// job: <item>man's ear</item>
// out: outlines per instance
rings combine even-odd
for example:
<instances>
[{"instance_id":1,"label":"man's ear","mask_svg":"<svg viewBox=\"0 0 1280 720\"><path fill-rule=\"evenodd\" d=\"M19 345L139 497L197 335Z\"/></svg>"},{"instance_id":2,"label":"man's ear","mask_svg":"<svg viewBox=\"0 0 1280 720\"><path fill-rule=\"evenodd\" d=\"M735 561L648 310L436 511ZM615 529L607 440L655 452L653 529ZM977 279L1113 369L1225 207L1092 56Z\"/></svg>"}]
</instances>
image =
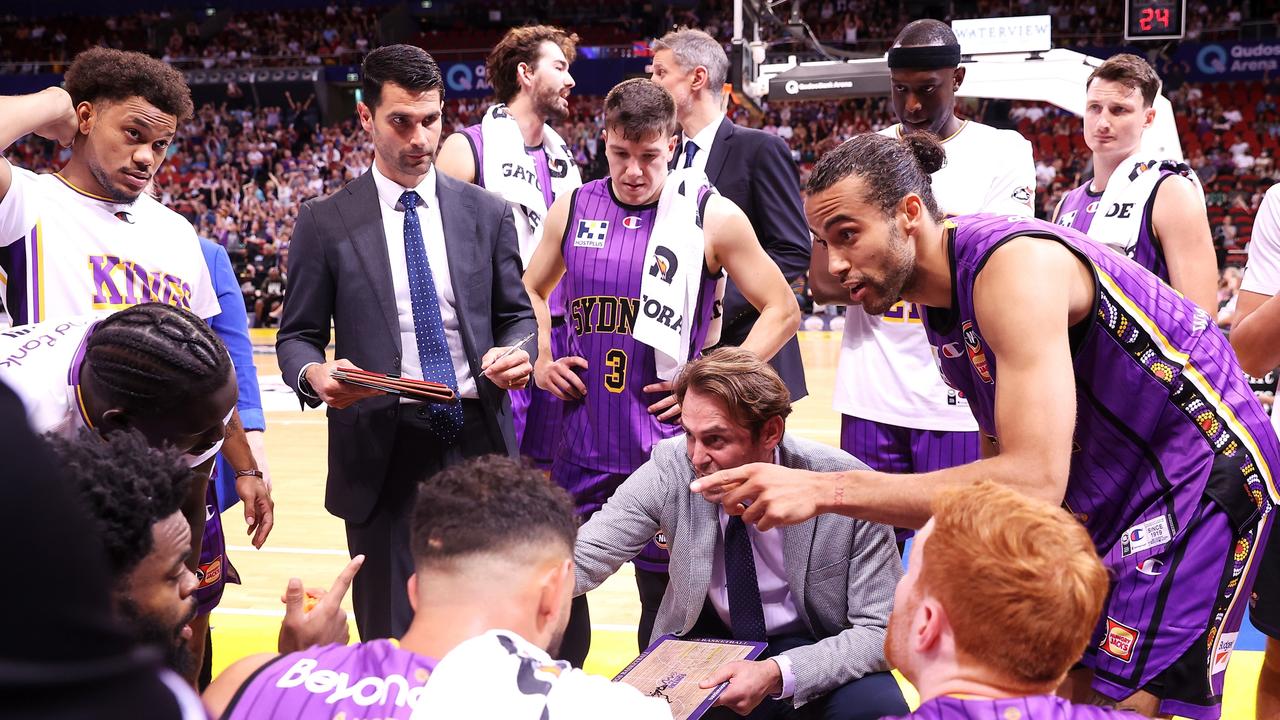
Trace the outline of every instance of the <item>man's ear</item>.
<instances>
[{"instance_id":1,"label":"man's ear","mask_svg":"<svg viewBox=\"0 0 1280 720\"><path fill-rule=\"evenodd\" d=\"M416 613L418 605L417 580L416 572L411 575L407 581L406 588L411 609Z\"/></svg>"},{"instance_id":2,"label":"man's ear","mask_svg":"<svg viewBox=\"0 0 1280 720\"><path fill-rule=\"evenodd\" d=\"M962 85L966 76L966 68L962 66L955 69L953 76L953 87L956 91Z\"/></svg>"},{"instance_id":3,"label":"man's ear","mask_svg":"<svg viewBox=\"0 0 1280 720\"><path fill-rule=\"evenodd\" d=\"M767 419L764 423L761 429L761 441L766 447L775 448L780 444L785 430L785 422L781 416L774 416Z\"/></svg>"},{"instance_id":4,"label":"man's ear","mask_svg":"<svg viewBox=\"0 0 1280 720\"><path fill-rule=\"evenodd\" d=\"M101 434L106 435L113 431L129 429L132 425L131 419L124 409L116 408L110 408L102 414L101 418L96 421L94 428Z\"/></svg>"},{"instance_id":5,"label":"man's ear","mask_svg":"<svg viewBox=\"0 0 1280 720\"><path fill-rule=\"evenodd\" d=\"M575 580L574 567L572 559L567 558L563 561L548 566L544 574L539 592L537 614L537 628L540 633L547 632L548 636L559 628L563 613L566 612L566 597L572 597Z\"/></svg>"},{"instance_id":6,"label":"man's ear","mask_svg":"<svg viewBox=\"0 0 1280 720\"><path fill-rule=\"evenodd\" d=\"M372 132L373 120L373 111L363 102L359 102L356 107L359 120L362 127L366 132Z\"/></svg>"},{"instance_id":7,"label":"man's ear","mask_svg":"<svg viewBox=\"0 0 1280 720\"><path fill-rule=\"evenodd\" d=\"M941 646L943 639L950 630L949 621L944 608L935 598L925 596L916 608L916 615L912 620L912 627L911 636L913 653L928 654L935 653Z\"/></svg>"},{"instance_id":8,"label":"man's ear","mask_svg":"<svg viewBox=\"0 0 1280 720\"><path fill-rule=\"evenodd\" d=\"M87 101L83 101L76 106L76 114L78 122L78 130L80 134L87 135L96 123L97 117L97 112L93 104Z\"/></svg>"}]
</instances>

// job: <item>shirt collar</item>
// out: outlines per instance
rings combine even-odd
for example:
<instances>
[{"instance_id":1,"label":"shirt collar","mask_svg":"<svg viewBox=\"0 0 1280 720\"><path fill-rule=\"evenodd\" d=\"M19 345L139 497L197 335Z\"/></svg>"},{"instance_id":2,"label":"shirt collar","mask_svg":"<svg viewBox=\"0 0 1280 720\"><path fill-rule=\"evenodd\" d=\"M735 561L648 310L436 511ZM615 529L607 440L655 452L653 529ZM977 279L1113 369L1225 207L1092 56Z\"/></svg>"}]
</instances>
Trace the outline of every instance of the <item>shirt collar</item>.
<instances>
[{"instance_id":1,"label":"shirt collar","mask_svg":"<svg viewBox=\"0 0 1280 720\"><path fill-rule=\"evenodd\" d=\"M401 195L407 190L414 189L427 204L434 204L436 195L436 179L434 163L428 172L414 188L405 187L387 178L379 170L375 161L372 165L371 170L380 201L388 208L402 212L403 210L398 207Z\"/></svg>"},{"instance_id":2,"label":"shirt collar","mask_svg":"<svg viewBox=\"0 0 1280 720\"><path fill-rule=\"evenodd\" d=\"M699 154L708 151L712 145L714 141L719 128L726 117L724 113L718 113L710 123L689 140L699 148Z\"/></svg>"}]
</instances>

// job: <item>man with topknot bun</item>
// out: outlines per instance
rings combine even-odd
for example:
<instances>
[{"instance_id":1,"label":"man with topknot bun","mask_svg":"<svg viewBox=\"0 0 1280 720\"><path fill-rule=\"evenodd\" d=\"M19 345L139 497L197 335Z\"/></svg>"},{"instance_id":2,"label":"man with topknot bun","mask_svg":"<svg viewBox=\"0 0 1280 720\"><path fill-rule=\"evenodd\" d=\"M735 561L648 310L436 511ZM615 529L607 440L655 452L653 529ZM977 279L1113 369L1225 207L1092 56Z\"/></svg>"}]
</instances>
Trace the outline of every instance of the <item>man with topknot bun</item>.
<instances>
[{"instance_id":1,"label":"man with topknot bun","mask_svg":"<svg viewBox=\"0 0 1280 720\"><path fill-rule=\"evenodd\" d=\"M764 529L830 512L917 529L926 522L938 493L988 479L1065 507L1083 523L1112 577L1111 592L1083 657L1062 688L1073 700L1204 720L1220 717L1223 680L1270 523L1280 445L1224 337L1204 311L1131 260L1069 228L1002 214L941 217L928 177L946 160L940 144L919 133L900 140L876 135L857 136L819 160L809 180L806 214L817 241L829 251L829 270L868 313L883 313L901 298L924 306L924 324L947 382L965 395L990 449L983 460L935 472L909 475L867 471L802 473L770 465L747 465L697 480L694 489Z\"/></svg>"}]
</instances>

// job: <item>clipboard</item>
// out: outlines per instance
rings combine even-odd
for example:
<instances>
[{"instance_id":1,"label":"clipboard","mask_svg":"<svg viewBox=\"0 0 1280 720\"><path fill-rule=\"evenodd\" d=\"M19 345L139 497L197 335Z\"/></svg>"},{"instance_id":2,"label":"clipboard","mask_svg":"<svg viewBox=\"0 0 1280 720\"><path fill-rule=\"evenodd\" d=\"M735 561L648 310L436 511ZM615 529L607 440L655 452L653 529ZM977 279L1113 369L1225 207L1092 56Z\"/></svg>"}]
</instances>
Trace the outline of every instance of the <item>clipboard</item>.
<instances>
[{"instance_id":1,"label":"clipboard","mask_svg":"<svg viewBox=\"0 0 1280 720\"><path fill-rule=\"evenodd\" d=\"M449 386L431 381L408 379L352 368L334 368L330 374L331 378L344 383L378 390L382 392L430 402L443 403L456 402L456 396Z\"/></svg>"},{"instance_id":2,"label":"clipboard","mask_svg":"<svg viewBox=\"0 0 1280 720\"><path fill-rule=\"evenodd\" d=\"M631 685L647 696L664 698L669 703L674 720L695 720L707 712L727 686L727 681L713 688L703 689L698 686L700 682L711 675L720 665L736 660L753 660L759 657L767 647L767 643L724 639L698 638L680 638L670 633L658 638L625 668L614 677L613 681Z\"/></svg>"}]
</instances>

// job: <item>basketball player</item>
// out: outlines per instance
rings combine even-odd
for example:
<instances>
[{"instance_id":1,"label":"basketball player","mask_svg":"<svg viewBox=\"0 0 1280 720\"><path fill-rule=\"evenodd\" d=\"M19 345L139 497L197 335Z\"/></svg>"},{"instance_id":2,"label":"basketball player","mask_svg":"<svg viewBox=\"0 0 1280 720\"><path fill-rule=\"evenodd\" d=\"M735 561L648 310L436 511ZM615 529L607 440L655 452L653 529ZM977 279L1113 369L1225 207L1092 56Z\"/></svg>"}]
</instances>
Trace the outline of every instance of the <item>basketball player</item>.
<instances>
[{"instance_id":1,"label":"basketball player","mask_svg":"<svg viewBox=\"0 0 1280 720\"><path fill-rule=\"evenodd\" d=\"M193 627L192 650L202 658L207 619L227 579L236 577L226 557L220 514L208 503L207 482L213 459L223 444L238 394L231 359L211 328L192 313L163 303L146 303L103 318L83 317L26 325L0 333L0 378L19 392L34 429L71 436L84 427L105 435L126 427L140 430L155 447L169 445L182 452L201 479L192 483L183 506L200 559L200 597L200 612ZM240 475L235 487L244 504L244 514L256 547L263 545L273 525L273 502L260 476ZM236 463L247 463L248 447L241 445Z\"/></svg>"},{"instance_id":2,"label":"basketball player","mask_svg":"<svg viewBox=\"0 0 1280 720\"><path fill-rule=\"evenodd\" d=\"M166 64L140 53L94 48L79 54L66 74L66 91L56 86L31 95L0 98L0 149L31 132L72 148L70 162L58 173L38 175L0 160L0 276L6 293L5 304L16 325L77 316L154 301L191 310L204 319L218 314L219 307L194 229L186 220L142 192L161 165L179 124L192 114L190 93L181 74Z\"/></svg>"},{"instance_id":3,"label":"basketball player","mask_svg":"<svg viewBox=\"0 0 1280 720\"><path fill-rule=\"evenodd\" d=\"M543 221L555 198L582 185L580 174L569 147L548 123L565 121L569 111L567 98L575 82L569 72L578 37L555 27L538 25L510 29L489 55L485 66L498 103L488 108L482 121L450 136L443 144L436 164L442 172L501 194L513 205L522 260L526 267L542 234ZM521 454L549 471L561 430L562 402L546 390L532 387L510 391L516 432ZM551 297L552 348L558 356L566 353L568 333L562 292Z\"/></svg>"},{"instance_id":4,"label":"basketball player","mask_svg":"<svg viewBox=\"0 0 1280 720\"><path fill-rule=\"evenodd\" d=\"M737 468L694 483L697 488L764 529L826 511L915 528L926 522L932 497L942 490L988 478L1068 508L1084 523L1116 584L1083 661L1087 668L1067 680L1072 696L1143 712L1218 718L1224 675L1266 537L1276 496L1273 469L1280 466L1280 445L1223 336L1207 313L1136 264L1072 229L1003 215L961 216L942 222L928 178L946 159L940 145L921 134L899 140L862 134L822 158L811 175L806 212L819 241L827 244L832 272L869 313L885 313L900 297L925 305L925 324L947 380L966 395L983 432L991 438L995 456L955 468L905 476L870 471L806 475L768 465Z\"/></svg>"},{"instance_id":5,"label":"basketball player","mask_svg":"<svg viewBox=\"0 0 1280 720\"><path fill-rule=\"evenodd\" d=\"M1280 366L1280 293L1280 183L1268 189L1258 210L1252 232L1246 269L1242 280L1230 337L1231 343L1245 372L1260 377ZM1274 533L1263 558L1251 605L1251 618L1253 625L1267 634L1266 649L1257 687L1256 718L1271 720L1280 718L1280 543ZM1280 414L1274 405L1270 416L1273 428L1280 432Z\"/></svg>"},{"instance_id":6,"label":"basketball player","mask_svg":"<svg viewBox=\"0 0 1280 720\"><path fill-rule=\"evenodd\" d=\"M534 368L536 383L566 401L563 438L551 472L553 480L569 491L583 520L600 508L621 482L646 461L656 441L679 434L678 409L670 384L679 366L715 340L723 270L733 275L745 297L762 315L742 345L767 361L797 331L799 309L784 277L756 240L748 219L730 202L714 194L698 171L680 171L667 178L667 169L675 141L675 106L670 94L652 81L636 78L617 85L605 100L605 150L611 174L556 200L548 216L545 233L524 277L538 321L540 357ZM549 297L562 284L572 331L569 353L555 355L550 345ZM582 662L589 646L590 631L585 599L578 600L566 646L566 659ZM662 570L667 558L652 545L641 555L650 571Z\"/></svg>"},{"instance_id":7,"label":"basketball player","mask_svg":"<svg viewBox=\"0 0 1280 720\"><path fill-rule=\"evenodd\" d=\"M939 494L933 501L934 516L915 537L907 573L898 584L885 643L886 655L920 693L921 706L903 719L1030 720L1083 720L1140 717L1132 714L1088 705L1074 705L1053 693L1089 641L1108 591L1108 576L1085 529L1065 511L988 481L968 488L954 488Z\"/></svg>"},{"instance_id":8,"label":"basketball player","mask_svg":"<svg viewBox=\"0 0 1280 720\"><path fill-rule=\"evenodd\" d=\"M0 149L31 132L71 147L71 159L58 173L38 175L0 159L0 279L6 307L15 325L77 318L148 302L160 302L188 310L207 320L221 311L194 228L181 216L158 203L145 190L161 166L178 127L193 112L190 91L179 71L145 54L98 47L79 53L65 75L66 90L55 87L26 96L0 97ZM217 514L217 494L204 483L199 486L205 497L193 496L184 513L193 523L192 570L201 570L200 605L208 610L217 605L226 580L238 581L224 554L225 543L220 522L211 518L207 533L204 518ZM236 413L227 426L227 455L237 473L258 470ZM196 643L204 643L201 625ZM246 515L257 511L249 504Z\"/></svg>"},{"instance_id":9,"label":"basketball player","mask_svg":"<svg viewBox=\"0 0 1280 720\"><path fill-rule=\"evenodd\" d=\"M833 405L842 415L841 448L878 471L899 473L926 472L971 462L979 458L979 430L963 395L943 382L921 321L919 307L901 300L882 315L871 315L858 305L850 305L849 294L828 271L828 255L823 244L815 242L808 282L816 302L847 306ZM912 21L900 32L888 54L892 103L899 122L880 133L895 138L914 132L928 132L941 139L947 152L947 164L931 177L933 190L942 212L952 214L984 212L1031 216L1035 183L1031 144L1015 131L1002 130L955 116L955 94L965 77L958 40L949 26L934 19Z\"/></svg>"},{"instance_id":10,"label":"basketball player","mask_svg":"<svg viewBox=\"0 0 1280 720\"><path fill-rule=\"evenodd\" d=\"M449 467L422 482L412 514L412 552L416 571L406 588L416 614L400 641L381 639L350 645L325 645L283 655L254 655L235 663L215 679L203 697L213 715L228 720L266 717L331 718L497 718L512 719L613 717L642 719L671 717L665 702L643 696L632 687L588 675L552 659L565 625L574 580L572 553L577 526L568 497L546 479L544 473L505 457L490 454Z\"/></svg>"},{"instance_id":11,"label":"basketball player","mask_svg":"<svg viewBox=\"0 0 1280 720\"><path fill-rule=\"evenodd\" d=\"M1153 123L1156 111L1152 104L1160 89L1160 80L1148 62L1132 54L1115 54L1088 76L1083 136L1092 153L1094 177L1066 195L1056 208L1053 221L1082 232L1136 261L1210 313L1217 312L1217 264L1203 196L1194 172L1186 164L1151 157L1141 151L1143 133Z\"/></svg>"}]
</instances>

